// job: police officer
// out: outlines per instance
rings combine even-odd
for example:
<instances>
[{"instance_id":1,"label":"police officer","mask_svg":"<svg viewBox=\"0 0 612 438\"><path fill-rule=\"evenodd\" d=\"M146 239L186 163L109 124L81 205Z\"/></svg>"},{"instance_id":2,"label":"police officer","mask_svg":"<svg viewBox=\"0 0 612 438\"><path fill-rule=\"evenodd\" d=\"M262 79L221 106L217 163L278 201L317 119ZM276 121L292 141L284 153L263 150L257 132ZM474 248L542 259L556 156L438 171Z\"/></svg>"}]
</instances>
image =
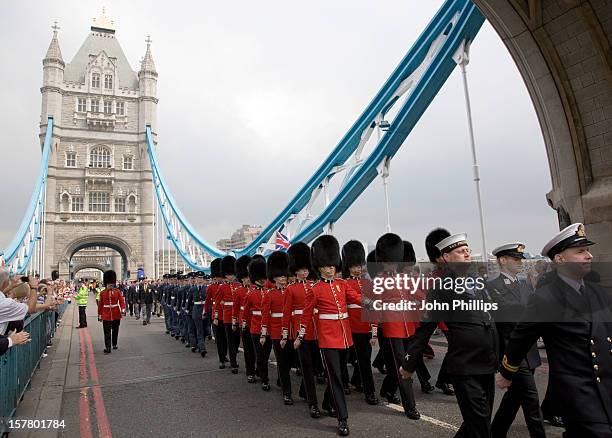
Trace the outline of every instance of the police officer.
<instances>
[{"instance_id":1,"label":"police officer","mask_svg":"<svg viewBox=\"0 0 612 438\"><path fill-rule=\"evenodd\" d=\"M449 340L447 356L447 368L463 418L463 423L456 436L483 437L490 437L490 425L494 394L494 374L497 368L498 335L490 313L483 308L483 303L487 300L484 288L478 287L475 281L468 282L471 255L466 234L455 234L444 239L436 245L442 254L445 270L444 277L428 293L427 300L430 304L437 303L439 308L426 313L411 340L400 370L403 378L410 378L430 338L440 321L445 321L449 331ZM447 289L441 284L453 286ZM454 305L459 302L460 307Z\"/></svg>"},{"instance_id":2,"label":"police officer","mask_svg":"<svg viewBox=\"0 0 612 438\"><path fill-rule=\"evenodd\" d=\"M494 315L502 352L516 323L520 318L526 306L530 292L526 285L517 278L522 268L525 245L519 242L503 244L494 249L492 253L497 259L501 274L487 284L487 290L493 302L498 304L499 309ZM539 407L539 398L534 376L535 369L542 364L535 342L521 363L514 379L514 383L504 395L492 423L492 437L505 437L520 407L522 407L526 423L531 437L545 437L543 419Z\"/></svg>"},{"instance_id":3,"label":"police officer","mask_svg":"<svg viewBox=\"0 0 612 438\"><path fill-rule=\"evenodd\" d=\"M551 239L542 250L542 254L551 259L554 269L546 283L537 289L530 299L521 322L515 327L510 336L497 380L498 386L508 388L520 374L520 366L526 354L540 336L544 341L549 363L549 384L555 412L560 412L566 429L565 436L570 438L587 437L611 438L612 433L612 300L609 291L585 279L591 270L592 256L588 247L594 243L587 238L583 224L575 223L565 228Z\"/></svg>"}]
</instances>

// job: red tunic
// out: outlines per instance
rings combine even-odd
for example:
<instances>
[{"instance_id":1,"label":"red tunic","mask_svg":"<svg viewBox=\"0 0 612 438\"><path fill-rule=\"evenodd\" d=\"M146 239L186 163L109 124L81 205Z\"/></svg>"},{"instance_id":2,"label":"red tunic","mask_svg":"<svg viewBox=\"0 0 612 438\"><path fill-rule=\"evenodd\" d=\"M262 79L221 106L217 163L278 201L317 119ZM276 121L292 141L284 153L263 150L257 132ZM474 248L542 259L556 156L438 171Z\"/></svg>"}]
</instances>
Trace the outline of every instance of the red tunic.
<instances>
[{"instance_id":1,"label":"red tunic","mask_svg":"<svg viewBox=\"0 0 612 438\"><path fill-rule=\"evenodd\" d=\"M282 327L282 331L287 331L288 339L295 339L298 333L305 303L305 297L307 292L313 284L308 281L297 281L287 286L285 293L285 299L283 311ZM314 318L309 319L304 340L316 340L316 331L314 328Z\"/></svg>"},{"instance_id":2,"label":"red tunic","mask_svg":"<svg viewBox=\"0 0 612 438\"><path fill-rule=\"evenodd\" d=\"M242 314L245 306L247 294L251 290L243 285L241 285L235 289L234 294L235 295L233 308L232 315L232 323L237 323L243 321L243 316ZM250 324L250 317L247 323L247 328Z\"/></svg>"},{"instance_id":3,"label":"red tunic","mask_svg":"<svg viewBox=\"0 0 612 438\"><path fill-rule=\"evenodd\" d=\"M233 311L235 296L235 292L240 285L240 283L227 281L220 285L218 293L221 303L222 308L219 308L219 313L223 315L221 319L226 323L230 323L233 322Z\"/></svg>"},{"instance_id":4,"label":"red tunic","mask_svg":"<svg viewBox=\"0 0 612 438\"><path fill-rule=\"evenodd\" d=\"M216 284L217 287L214 289L212 297L213 301L213 319L218 319L219 322L224 322L223 315L223 310L221 300L221 294L222 290L221 287L224 283L221 282Z\"/></svg>"},{"instance_id":5,"label":"red tunic","mask_svg":"<svg viewBox=\"0 0 612 438\"><path fill-rule=\"evenodd\" d=\"M261 328L261 319L262 299L265 293L266 293L263 288L257 286L252 288L247 295L245 305L242 314L242 324L243 326L247 325L250 329L250 334L260 334Z\"/></svg>"},{"instance_id":6,"label":"red tunic","mask_svg":"<svg viewBox=\"0 0 612 438\"><path fill-rule=\"evenodd\" d=\"M122 312L125 311L125 307L126 307L124 298L120 291L116 287L111 289L104 289L100 294L100 298L98 302L98 313L104 321L120 320L122 316Z\"/></svg>"},{"instance_id":7,"label":"red tunic","mask_svg":"<svg viewBox=\"0 0 612 438\"><path fill-rule=\"evenodd\" d=\"M345 349L352 346L352 335L348 317L347 304L361 304L361 295L345 281L341 279L317 281L306 294L304 312L301 319L300 332L304 337L307 333L307 324L313 317L315 308L319 309L316 324L319 348L336 348Z\"/></svg>"},{"instance_id":8,"label":"red tunic","mask_svg":"<svg viewBox=\"0 0 612 438\"><path fill-rule=\"evenodd\" d=\"M280 340L282 337L281 329L282 325L283 313L285 296L284 295L284 289L280 289L276 287L267 291L264 296L262 302L261 335L270 335L271 340Z\"/></svg>"},{"instance_id":9,"label":"red tunic","mask_svg":"<svg viewBox=\"0 0 612 438\"><path fill-rule=\"evenodd\" d=\"M382 310L383 318L382 326L383 330L383 336L387 338L397 338L404 339L413 335L416 330L417 323L413 316L408 318L407 311ZM384 290L382 297L384 303L391 304L399 304L406 300L412 300L416 299L409 292L400 288L390 288Z\"/></svg>"},{"instance_id":10,"label":"red tunic","mask_svg":"<svg viewBox=\"0 0 612 438\"><path fill-rule=\"evenodd\" d=\"M366 321L364 323L362 316L362 309L360 304L349 304L347 305L349 316L349 320L352 333L365 334L372 332L372 327L376 325ZM364 283L369 282L369 280L354 278L350 278L345 280L351 287L361 293L362 293L362 288Z\"/></svg>"}]
</instances>

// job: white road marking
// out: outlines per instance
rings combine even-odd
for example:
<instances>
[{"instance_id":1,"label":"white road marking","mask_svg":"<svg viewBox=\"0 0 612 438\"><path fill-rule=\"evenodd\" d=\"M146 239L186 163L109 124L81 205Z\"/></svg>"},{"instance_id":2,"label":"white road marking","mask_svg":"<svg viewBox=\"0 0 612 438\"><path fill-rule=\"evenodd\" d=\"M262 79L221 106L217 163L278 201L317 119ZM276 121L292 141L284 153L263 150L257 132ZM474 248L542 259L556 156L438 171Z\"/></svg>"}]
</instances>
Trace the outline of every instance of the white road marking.
<instances>
[{"instance_id":1,"label":"white road marking","mask_svg":"<svg viewBox=\"0 0 612 438\"><path fill-rule=\"evenodd\" d=\"M453 425L431 417L421 414L420 420L426 421L443 428L451 430L456 432L460 429ZM387 403L387 407L399 412L405 412L402 406L395 404Z\"/></svg>"}]
</instances>

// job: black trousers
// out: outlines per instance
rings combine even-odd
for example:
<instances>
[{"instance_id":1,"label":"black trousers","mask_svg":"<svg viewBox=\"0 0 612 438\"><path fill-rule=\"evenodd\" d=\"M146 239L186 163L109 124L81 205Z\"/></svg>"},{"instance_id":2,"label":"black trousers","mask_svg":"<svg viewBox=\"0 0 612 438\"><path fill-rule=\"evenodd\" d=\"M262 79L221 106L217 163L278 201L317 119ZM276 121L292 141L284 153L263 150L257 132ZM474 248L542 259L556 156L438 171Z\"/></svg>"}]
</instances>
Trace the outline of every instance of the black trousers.
<instances>
[{"instance_id":1,"label":"black trousers","mask_svg":"<svg viewBox=\"0 0 612 438\"><path fill-rule=\"evenodd\" d=\"M111 321L104 320L102 321L103 325L104 339L106 349L110 351L112 342L112 346L117 346L119 328L120 324L120 319L115 320Z\"/></svg>"},{"instance_id":2,"label":"black trousers","mask_svg":"<svg viewBox=\"0 0 612 438\"><path fill-rule=\"evenodd\" d=\"M486 374L484 375L449 375L454 388L457 401L463 418L463 422L455 437L476 438L491 438L491 415L495 391L494 386L494 374Z\"/></svg>"},{"instance_id":3,"label":"black trousers","mask_svg":"<svg viewBox=\"0 0 612 438\"><path fill-rule=\"evenodd\" d=\"M351 381L354 386L361 386L365 395L373 395L375 391L372 369L370 363L371 359L372 347L370 343L371 335L368 333L363 334L359 333L353 333L353 342L357 360Z\"/></svg>"},{"instance_id":4,"label":"black trousers","mask_svg":"<svg viewBox=\"0 0 612 438\"><path fill-rule=\"evenodd\" d=\"M402 379L399 373L399 369L406 354L407 346L409 342L409 338L383 338L383 342L387 342L389 347L385 349L385 365L387 369L387 373L383 381L381 389L381 394L394 394L399 387L400 397L404 411L415 409L416 405L414 393L412 385L412 379Z\"/></svg>"},{"instance_id":5,"label":"black trousers","mask_svg":"<svg viewBox=\"0 0 612 438\"><path fill-rule=\"evenodd\" d=\"M565 418L564 417L565 431L563 434L563 438L612 438L612 429L609 423L593 423L573 422Z\"/></svg>"},{"instance_id":6,"label":"black trousers","mask_svg":"<svg viewBox=\"0 0 612 438\"><path fill-rule=\"evenodd\" d=\"M241 331L241 335L242 343L244 351L244 357L246 372L246 376L255 376L256 374L255 366L256 360L255 352L252 340L248 329Z\"/></svg>"},{"instance_id":7,"label":"black trousers","mask_svg":"<svg viewBox=\"0 0 612 438\"><path fill-rule=\"evenodd\" d=\"M256 357L257 369L262 383L269 383L268 370L268 362L272 346L272 343L268 335L264 344L263 347L260 342L260 334L255 333L251 335L252 343L254 347Z\"/></svg>"},{"instance_id":8,"label":"black trousers","mask_svg":"<svg viewBox=\"0 0 612 438\"><path fill-rule=\"evenodd\" d=\"M436 385L440 386L444 384L451 384L449 376L447 372L447 363L446 354L445 354L438 374L437 379ZM448 340L447 332L446 331L442 331L442 332L447 339Z\"/></svg>"},{"instance_id":9,"label":"black trousers","mask_svg":"<svg viewBox=\"0 0 612 438\"><path fill-rule=\"evenodd\" d=\"M79 327L84 328L82 327L87 327L87 325L86 306L78 306L79 318Z\"/></svg>"},{"instance_id":10,"label":"black trousers","mask_svg":"<svg viewBox=\"0 0 612 438\"><path fill-rule=\"evenodd\" d=\"M291 341L288 341L284 348L281 347L280 340L273 340L273 348L277 363L279 377L283 394L290 397L292 393L290 373L292 362L292 355L293 345Z\"/></svg>"},{"instance_id":11,"label":"black trousers","mask_svg":"<svg viewBox=\"0 0 612 438\"><path fill-rule=\"evenodd\" d=\"M215 337L216 344L219 360L219 362L226 362L227 358L228 348L226 335L223 323L219 322L218 326L213 324L213 330Z\"/></svg>"},{"instance_id":12,"label":"black trousers","mask_svg":"<svg viewBox=\"0 0 612 438\"><path fill-rule=\"evenodd\" d=\"M304 394L309 406L318 405L315 381L315 365L317 356L320 362L320 354L316 340L303 340L297 352L302 372L302 379L300 387L300 394Z\"/></svg>"},{"instance_id":13,"label":"black trousers","mask_svg":"<svg viewBox=\"0 0 612 438\"><path fill-rule=\"evenodd\" d=\"M338 420L346 420L348 417L348 411L342 381L342 366L346 366L348 353L348 349L321 348L320 350L323 357L323 362L326 372L328 378L322 406L327 410L333 406L337 412Z\"/></svg>"},{"instance_id":14,"label":"black trousers","mask_svg":"<svg viewBox=\"0 0 612 438\"><path fill-rule=\"evenodd\" d=\"M226 336L229 353L230 365L233 368L238 368L237 355L240 342L240 334L239 329L233 330L231 321L230 323L223 323L224 327Z\"/></svg>"},{"instance_id":15,"label":"black trousers","mask_svg":"<svg viewBox=\"0 0 612 438\"><path fill-rule=\"evenodd\" d=\"M515 418L519 408L522 408L526 424L531 438L541 438L545 437L545 433L542 416L539 405L539 400L538 391L535 382L533 371L526 367L521 366L512 381L512 385L507 390L504 394L499 407L493 419L491 426L492 435L494 438L499 437L506 437L507 433Z\"/></svg>"}]
</instances>

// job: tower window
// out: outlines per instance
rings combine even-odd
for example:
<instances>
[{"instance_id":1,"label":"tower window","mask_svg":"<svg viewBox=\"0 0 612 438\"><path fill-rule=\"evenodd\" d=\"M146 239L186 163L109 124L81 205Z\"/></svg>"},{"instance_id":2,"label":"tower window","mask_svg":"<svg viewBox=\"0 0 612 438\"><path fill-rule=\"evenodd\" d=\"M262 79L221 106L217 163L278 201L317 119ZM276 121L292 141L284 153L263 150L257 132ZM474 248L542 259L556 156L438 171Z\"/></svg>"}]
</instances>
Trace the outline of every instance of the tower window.
<instances>
[{"instance_id":1,"label":"tower window","mask_svg":"<svg viewBox=\"0 0 612 438\"><path fill-rule=\"evenodd\" d=\"M82 112L86 112L87 110L87 102L85 98L78 98L77 105L77 111Z\"/></svg>"},{"instance_id":2,"label":"tower window","mask_svg":"<svg viewBox=\"0 0 612 438\"><path fill-rule=\"evenodd\" d=\"M99 101L98 99L92 99L91 102L91 112L95 112L95 113L99 112L100 108Z\"/></svg>"},{"instance_id":3,"label":"tower window","mask_svg":"<svg viewBox=\"0 0 612 438\"><path fill-rule=\"evenodd\" d=\"M130 155L125 155L123 158L123 169L126 170L133 170L133 157Z\"/></svg>"},{"instance_id":4,"label":"tower window","mask_svg":"<svg viewBox=\"0 0 612 438\"><path fill-rule=\"evenodd\" d=\"M104 113L107 114L111 114L112 112L112 102L107 100L105 100L104 103Z\"/></svg>"},{"instance_id":5,"label":"tower window","mask_svg":"<svg viewBox=\"0 0 612 438\"><path fill-rule=\"evenodd\" d=\"M116 114L119 115L125 115L125 103L123 102L116 102Z\"/></svg>"},{"instance_id":6,"label":"tower window","mask_svg":"<svg viewBox=\"0 0 612 438\"><path fill-rule=\"evenodd\" d=\"M100 74L98 73L92 73L91 86L93 88L100 88Z\"/></svg>"},{"instance_id":7,"label":"tower window","mask_svg":"<svg viewBox=\"0 0 612 438\"><path fill-rule=\"evenodd\" d=\"M115 208L115 212L121 213L125 213L126 211L126 205L125 198L115 198L115 202L114 204Z\"/></svg>"},{"instance_id":8,"label":"tower window","mask_svg":"<svg viewBox=\"0 0 612 438\"><path fill-rule=\"evenodd\" d=\"M111 154L109 149L105 147L101 147L96 147L91 150L90 155L90 167L99 168L111 168Z\"/></svg>"},{"instance_id":9,"label":"tower window","mask_svg":"<svg viewBox=\"0 0 612 438\"><path fill-rule=\"evenodd\" d=\"M84 209L83 197L81 196L73 196L72 198L71 207L71 211L76 212L82 212Z\"/></svg>"},{"instance_id":10,"label":"tower window","mask_svg":"<svg viewBox=\"0 0 612 438\"><path fill-rule=\"evenodd\" d=\"M66 153L66 167L76 167L76 152L75 152L70 151Z\"/></svg>"},{"instance_id":11,"label":"tower window","mask_svg":"<svg viewBox=\"0 0 612 438\"><path fill-rule=\"evenodd\" d=\"M110 197L108 192L89 192L89 212L110 212Z\"/></svg>"},{"instance_id":12,"label":"tower window","mask_svg":"<svg viewBox=\"0 0 612 438\"><path fill-rule=\"evenodd\" d=\"M110 74L106 74L104 78L104 88L107 89L112 89L113 87L113 76Z\"/></svg>"}]
</instances>

